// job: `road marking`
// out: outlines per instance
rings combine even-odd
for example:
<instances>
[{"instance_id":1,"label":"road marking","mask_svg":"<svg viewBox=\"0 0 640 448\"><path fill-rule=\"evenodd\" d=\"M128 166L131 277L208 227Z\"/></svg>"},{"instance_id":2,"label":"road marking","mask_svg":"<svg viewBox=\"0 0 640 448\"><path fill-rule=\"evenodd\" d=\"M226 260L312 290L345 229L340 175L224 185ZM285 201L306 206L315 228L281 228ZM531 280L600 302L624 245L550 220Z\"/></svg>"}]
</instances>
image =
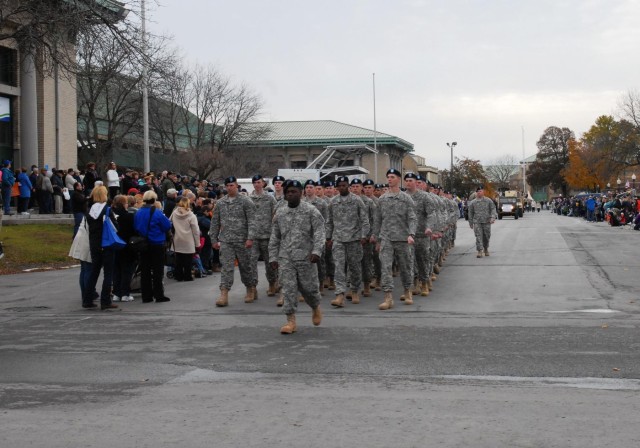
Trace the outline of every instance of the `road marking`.
<instances>
[{"instance_id":1,"label":"road marking","mask_svg":"<svg viewBox=\"0 0 640 448\"><path fill-rule=\"evenodd\" d=\"M617 313L621 312L621 311L609 309L584 309L582 310L572 310L550 311L545 311L548 313L595 313L608 314Z\"/></svg>"},{"instance_id":2,"label":"road marking","mask_svg":"<svg viewBox=\"0 0 640 448\"><path fill-rule=\"evenodd\" d=\"M619 390L636 391L640 390L640 380L634 379L600 378L585 377L581 378L563 377L521 377L499 376L476 376L454 375L445 375L441 376L430 376L429 378L456 380L462 380L510 383L524 383L547 387L566 387L584 389L607 390Z\"/></svg>"}]
</instances>

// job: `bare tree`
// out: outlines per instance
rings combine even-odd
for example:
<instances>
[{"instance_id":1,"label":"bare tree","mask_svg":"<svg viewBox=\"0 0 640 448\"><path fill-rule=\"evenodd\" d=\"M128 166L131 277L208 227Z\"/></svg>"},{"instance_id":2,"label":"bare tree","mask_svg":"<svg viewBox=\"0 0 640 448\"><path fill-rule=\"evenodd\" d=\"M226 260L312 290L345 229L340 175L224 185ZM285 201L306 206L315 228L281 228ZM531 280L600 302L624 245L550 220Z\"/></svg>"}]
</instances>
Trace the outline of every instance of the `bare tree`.
<instances>
[{"instance_id":1,"label":"bare tree","mask_svg":"<svg viewBox=\"0 0 640 448\"><path fill-rule=\"evenodd\" d=\"M504 155L495 159L485 168L485 172L489 180L496 186L498 190L508 190L510 187L510 181L513 175L517 173L518 165L516 158L512 155Z\"/></svg>"},{"instance_id":2,"label":"bare tree","mask_svg":"<svg viewBox=\"0 0 640 448\"><path fill-rule=\"evenodd\" d=\"M636 91L629 91L620 98L618 106L620 111L621 118L626 120L634 124L636 128L640 129L640 92Z\"/></svg>"}]
</instances>

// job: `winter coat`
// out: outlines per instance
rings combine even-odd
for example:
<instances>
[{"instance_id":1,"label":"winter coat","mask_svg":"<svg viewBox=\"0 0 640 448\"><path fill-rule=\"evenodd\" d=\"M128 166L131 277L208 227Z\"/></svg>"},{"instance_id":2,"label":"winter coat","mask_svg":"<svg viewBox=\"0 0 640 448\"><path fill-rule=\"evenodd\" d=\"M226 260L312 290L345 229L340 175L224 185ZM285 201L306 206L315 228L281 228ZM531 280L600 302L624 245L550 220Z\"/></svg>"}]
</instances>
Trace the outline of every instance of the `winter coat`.
<instances>
[{"instance_id":1,"label":"winter coat","mask_svg":"<svg viewBox=\"0 0 640 448\"><path fill-rule=\"evenodd\" d=\"M17 180L20 185L19 190L20 188L20 198L30 198L31 196L32 185L30 180L26 173L19 173Z\"/></svg>"},{"instance_id":2,"label":"winter coat","mask_svg":"<svg viewBox=\"0 0 640 448\"><path fill-rule=\"evenodd\" d=\"M172 214L170 219L173 225L174 230L173 243L173 248L176 253L188 254L192 254L196 252L196 248L200 246L200 230L198 224L197 218L192 211L181 207L176 207Z\"/></svg>"},{"instance_id":3,"label":"winter coat","mask_svg":"<svg viewBox=\"0 0 640 448\"><path fill-rule=\"evenodd\" d=\"M111 188L112 187L120 187L120 181L118 173L116 170L108 170L106 174L107 178L107 186Z\"/></svg>"},{"instance_id":4,"label":"winter coat","mask_svg":"<svg viewBox=\"0 0 640 448\"><path fill-rule=\"evenodd\" d=\"M156 206L143 205L134 215L134 225L137 235L146 236L150 244L157 245L165 244L166 238L166 233L171 227L171 221L159 210L155 210L151 218L150 226L149 223L151 208Z\"/></svg>"}]
</instances>

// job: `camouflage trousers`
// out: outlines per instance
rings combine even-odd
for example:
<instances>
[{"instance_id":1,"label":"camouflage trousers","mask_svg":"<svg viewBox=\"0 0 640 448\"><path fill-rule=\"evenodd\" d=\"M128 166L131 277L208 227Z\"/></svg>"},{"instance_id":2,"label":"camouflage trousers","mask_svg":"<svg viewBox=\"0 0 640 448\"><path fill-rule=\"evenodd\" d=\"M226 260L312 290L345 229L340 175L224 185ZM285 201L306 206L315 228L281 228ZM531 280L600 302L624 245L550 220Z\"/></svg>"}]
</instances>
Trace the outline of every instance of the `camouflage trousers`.
<instances>
[{"instance_id":1,"label":"camouflage trousers","mask_svg":"<svg viewBox=\"0 0 640 448\"><path fill-rule=\"evenodd\" d=\"M374 249L373 252L373 264L374 278L379 279L381 279L381 264L379 254L375 249L375 243L372 245Z\"/></svg>"},{"instance_id":2,"label":"camouflage trousers","mask_svg":"<svg viewBox=\"0 0 640 448\"><path fill-rule=\"evenodd\" d=\"M451 242L455 242L457 234L457 223L458 222L454 223L451 229Z\"/></svg>"},{"instance_id":3,"label":"camouflage trousers","mask_svg":"<svg viewBox=\"0 0 640 448\"><path fill-rule=\"evenodd\" d=\"M325 275L333 279L334 277L335 268L335 264L333 258L333 249L331 248L325 247L325 267L326 267L325 271Z\"/></svg>"},{"instance_id":4,"label":"camouflage trousers","mask_svg":"<svg viewBox=\"0 0 640 448\"><path fill-rule=\"evenodd\" d=\"M304 297L305 301L310 307L314 308L318 306L320 302L319 283L316 266L308 260L302 260L298 261L279 258L279 280L282 290L284 301L283 309L285 314L296 314L299 293Z\"/></svg>"},{"instance_id":5,"label":"camouflage trousers","mask_svg":"<svg viewBox=\"0 0 640 448\"><path fill-rule=\"evenodd\" d=\"M423 238L415 238L415 243L411 247L414 264L413 262L413 278L417 277L419 281L426 282L430 274L428 269L429 263L430 237Z\"/></svg>"},{"instance_id":6,"label":"camouflage trousers","mask_svg":"<svg viewBox=\"0 0 640 448\"><path fill-rule=\"evenodd\" d=\"M323 282L326 277L326 270L327 272L326 266L327 262L326 261L326 248L325 248L322 253L320 259L320 261L316 264L319 283Z\"/></svg>"},{"instance_id":7,"label":"camouflage trousers","mask_svg":"<svg viewBox=\"0 0 640 448\"><path fill-rule=\"evenodd\" d=\"M393 289L393 284L392 267L395 255L397 257L397 261L403 287L406 289L411 287L413 283L413 271L412 258L410 246L406 241L389 241L383 239L380 244L380 250L381 272L382 276L381 280L382 284L382 290L385 292L391 292Z\"/></svg>"},{"instance_id":8,"label":"camouflage trousers","mask_svg":"<svg viewBox=\"0 0 640 448\"><path fill-rule=\"evenodd\" d=\"M487 223L474 223L473 227L476 239L476 250L481 251L488 248L491 235L491 224Z\"/></svg>"},{"instance_id":9,"label":"camouflage trousers","mask_svg":"<svg viewBox=\"0 0 640 448\"><path fill-rule=\"evenodd\" d=\"M354 290L358 290L362 282L362 265L363 249L360 241L344 242L337 242L333 241L333 256L335 267L334 276L336 287L335 294L347 293L347 269L349 274L348 284Z\"/></svg>"},{"instance_id":10,"label":"camouflage trousers","mask_svg":"<svg viewBox=\"0 0 640 448\"><path fill-rule=\"evenodd\" d=\"M225 289L230 290L234 281L234 269L235 261L237 258L242 283L247 287L256 285L256 280L255 267L250 249L245 248L245 242L220 242L220 252L221 274L220 289Z\"/></svg>"},{"instance_id":11,"label":"camouflage trousers","mask_svg":"<svg viewBox=\"0 0 640 448\"><path fill-rule=\"evenodd\" d=\"M371 283L371 282L375 276L374 273L374 262L375 244L367 242L363 247L362 268L362 280L365 285Z\"/></svg>"},{"instance_id":12,"label":"camouflage trousers","mask_svg":"<svg viewBox=\"0 0 640 448\"><path fill-rule=\"evenodd\" d=\"M262 257L264 262L267 281L271 284L276 282L277 278L277 271L271 267L269 257L269 239L259 239L253 241L253 245L251 250L253 267L255 275L254 280L254 284L258 285L258 271L257 267L260 255Z\"/></svg>"},{"instance_id":13,"label":"camouflage trousers","mask_svg":"<svg viewBox=\"0 0 640 448\"><path fill-rule=\"evenodd\" d=\"M428 268L429 276L433 273L433 269L439 258L441 251L440 246L441 248L441 244L442 238L434 240L431 240L430 245L430 250L428 254Z\"/></svg>"}]
</instances>

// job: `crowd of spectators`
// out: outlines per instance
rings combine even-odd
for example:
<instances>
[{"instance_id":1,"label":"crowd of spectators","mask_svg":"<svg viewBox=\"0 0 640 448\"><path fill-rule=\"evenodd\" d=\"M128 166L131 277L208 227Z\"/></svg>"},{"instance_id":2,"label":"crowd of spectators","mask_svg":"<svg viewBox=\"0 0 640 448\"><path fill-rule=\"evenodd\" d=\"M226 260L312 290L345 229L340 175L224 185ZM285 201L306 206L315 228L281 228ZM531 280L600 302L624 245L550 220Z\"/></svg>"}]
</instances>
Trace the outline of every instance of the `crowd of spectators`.
<instances>
[{"instance_id":1,"label":"crowd of spectators","mask_svg":"<svg viewBox=\"0 0 640 448\"><path fill-rule=\"evenodd\" d=\"M549 205L552 213L572 217L578 217L590 222L606 222L615 227L620 226L633 225L634 230L640 230L640 204L635 189L618 194L608 193L580 194L572 197L566 198L559 197L552 200Z\"/></svg>"}]
</instances>

